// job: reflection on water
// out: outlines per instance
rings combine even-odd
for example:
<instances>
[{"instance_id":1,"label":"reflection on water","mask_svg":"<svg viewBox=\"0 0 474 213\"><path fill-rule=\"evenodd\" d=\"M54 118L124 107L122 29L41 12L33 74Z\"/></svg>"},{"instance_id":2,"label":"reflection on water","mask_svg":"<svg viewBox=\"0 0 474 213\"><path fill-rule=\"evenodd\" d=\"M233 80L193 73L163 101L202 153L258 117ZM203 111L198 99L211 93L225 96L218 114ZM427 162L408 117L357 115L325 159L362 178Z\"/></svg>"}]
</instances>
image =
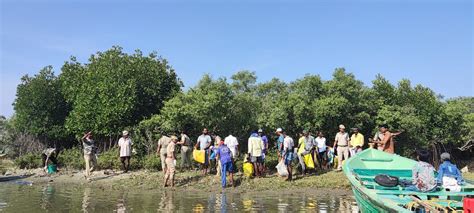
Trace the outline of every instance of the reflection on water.
<instances>
[{"instance_id":1,"label":"reflection on water","mask_svg":"<svg viewBox=\"0 0 474 213\"><path fill-rule=\"evenodd\" d=\"M141 212L145 211L174 212L279 212L358 212L358 208L354 200L351 196L336 197L329 195L314 192L294 193L288 193L283 189L277 192L247 193L238 193L230 191L219 193L202 192L204 193L166 190L118 190L93 186L60 185L28 186L9 183L0 183L0 211L5 212L109 212Z\"/></svg>"}]
</instances>

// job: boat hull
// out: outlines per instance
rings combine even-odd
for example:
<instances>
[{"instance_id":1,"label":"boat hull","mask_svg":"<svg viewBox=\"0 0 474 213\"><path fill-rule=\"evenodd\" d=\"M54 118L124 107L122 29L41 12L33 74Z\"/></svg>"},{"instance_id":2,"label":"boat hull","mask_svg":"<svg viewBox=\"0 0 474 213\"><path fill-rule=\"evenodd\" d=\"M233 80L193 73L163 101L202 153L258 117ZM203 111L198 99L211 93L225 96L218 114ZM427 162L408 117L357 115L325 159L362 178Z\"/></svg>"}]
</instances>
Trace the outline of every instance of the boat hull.
<instances>
[{"instance_id":1,"label":"boat hull","mask_svg":"<svg viewBox=\"0 0 474 213\"><path fill-rule=\"evenodd\" d=\"M369 196L365 194L361 191L356 188L358 187L352 186L352 190L359 208L360 212L365 213L380 213L399 212L388 207L374 200Z\"/></svg>"}]
</instances>

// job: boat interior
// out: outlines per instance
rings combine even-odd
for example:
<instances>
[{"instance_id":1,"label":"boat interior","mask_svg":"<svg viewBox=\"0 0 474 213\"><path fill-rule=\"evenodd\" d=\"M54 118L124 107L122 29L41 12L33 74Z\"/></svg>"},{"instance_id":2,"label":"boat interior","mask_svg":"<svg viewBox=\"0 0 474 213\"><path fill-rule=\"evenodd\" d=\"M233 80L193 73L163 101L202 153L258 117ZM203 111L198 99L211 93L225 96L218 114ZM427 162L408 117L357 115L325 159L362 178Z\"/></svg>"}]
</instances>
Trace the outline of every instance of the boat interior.
<instances>
[{"instance_id":1,"label":"boat interior","mask_svg":"<svg viewBox=\"0 0 474 213\"><path fill-rule=\"evenodd\" d=\"M394 187L387 187L377 184L373 179L380 174L384 174L397 177L401 180L412 181L412 169L416 161L396 155L389 154L376 150L367 152L364 152L357 158L352 159L350 163L351 172L363 187L376 193L378 197L384 200L397 203L397 205L412 211L422 208L435 209L441 212L451 212L462 211L463 205L463 198L469 196L474 196L474 184L468 181L461 186L461 192L452 192L439 186L434 191L428 192L420 192L408 191L403 187L399 185ZM378 168L376 169L368 169L370 168Z\"/></svg>"}]
</instances>

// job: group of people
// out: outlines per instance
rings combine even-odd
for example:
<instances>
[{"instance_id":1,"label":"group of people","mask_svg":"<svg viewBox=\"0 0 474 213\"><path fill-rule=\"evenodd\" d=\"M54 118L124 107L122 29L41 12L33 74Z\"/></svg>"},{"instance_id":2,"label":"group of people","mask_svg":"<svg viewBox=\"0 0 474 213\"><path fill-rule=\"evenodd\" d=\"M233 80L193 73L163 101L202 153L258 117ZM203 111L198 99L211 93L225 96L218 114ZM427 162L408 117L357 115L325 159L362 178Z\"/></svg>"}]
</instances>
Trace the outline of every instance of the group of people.
<instances>
[{"instance_id":1,"label":"group of people","mask_svg":"<svg viewBox=\"0 0 474 213\"><path fill-rule=\"evenodd\" d=\"M446 190L454 192L459 192L461 189L461 185L464 185L464 180L460 171L457 166L451 163L451 158L449 153L442 153L440 157L442 162L437 171L437 175L435 175L436 169L429 163L430 155L429 151L423 150L417 150L417 159L418 161L415 165L412 170L412 180L402 180L403 186L404 184L407 190L414 191L427 192L434 191L438 186L442 186Z\"/></svg>"},{"instance_id":2,"label":"group of people","mask_svg":"<svg viewBox=\"0 0 474 213\"><path fill-rule=\"evenodd\" d=\"M217 176L221 176L222 187L233 186L233 174L236 170L235 162L240 155L239 150L240 145L237 137L230 135L224 138L209 133L208 129L204 128L194 144L186 132L182 131L179 137L175 135L168 136L164 135L158 140L157 153L160 157L162 171L164 171L164 186L174 186L174 177L176 169L177 145L179 145L181 156L180 169L189 169L193 167L192 154L193 150L201 150L204 154L204 160L200 165L203 175L207 175L211 169L215 170ZM277 137L275 145L279 163L285 164L287 172L286 180L291 180L293 175L292 162L297 161L303 175L312 170L316 170L315 164L321 169L329 169L335 156L337 156L337 170L341 170L343 161L363 150L365 143L364 135L356 128L351 129L352 135L347 132L345 126L341 124L335 137L332 146L328 146L323 132L319 131L314 138L308 130L303 130L299 135L297 143L281 128L276 129L275 133ZM462 178L458 169L449 160L449 154L445 153L440 158L445 162L440 166L436 182L434 175L434 169L427 161L426 153L418 152L418 158L419 162L413 170L413 180L415 184L411 187L416 190L425 191L432 190L437 183L453 186L455 191L457 184L461 184ZM269 153L269 138L264 134L263 129L251 133L247 141L247 149L243 154L245 163L252 164L254 177L263 177L266 173L265 159ZM97 167L97 147L90 131L82 137L83 152L85 163L85 177L89 179L93 170ZM390 153L394 153L395 147L393 137L401 133L398 132L390 132L387 125L381 125L374 138L369 140L369 146ZM118 141L120 159L124 173L129 171L133 144L128 131L123 131L122 136ZM57 163L56 150L51 148L43 151L43 162L45 169L49 162ZM230 177L230 183L227 185L227 173Z\"/></svg>"}]
</instances>

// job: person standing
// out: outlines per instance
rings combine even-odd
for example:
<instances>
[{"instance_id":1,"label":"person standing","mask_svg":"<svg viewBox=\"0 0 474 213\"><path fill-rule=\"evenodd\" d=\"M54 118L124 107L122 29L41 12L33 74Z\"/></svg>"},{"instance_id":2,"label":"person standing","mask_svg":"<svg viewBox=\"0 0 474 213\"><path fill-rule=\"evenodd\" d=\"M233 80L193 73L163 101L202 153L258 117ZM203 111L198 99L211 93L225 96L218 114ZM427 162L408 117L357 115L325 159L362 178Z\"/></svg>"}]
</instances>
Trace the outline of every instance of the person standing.
<instances>
[{"instance_id":1,"label":"person standing","mask_svg":"<svg viewBox=\"0 0 474 213\"><path fill-rule=\"evenodd\" d=\"M268 138L264 133L262 129L259 129L258 132L259 137L260 137L263 142L264 148L262 154L262 173L265 174L266 172L265 160L267 151L268 149L268 145L269 143Z\"/></svg>"},{"instance_id":2,"label":"person standing","mask_svg":"<svg viewBox=\"0 0 474 213\"><path fill-rule=\"evenodd\" d=\"M224 144L229 148L232 153L232 158L235 159L237 158L238 153L238 149L239 143L236 137L235 137L231 134L224 139Z\"/></svg>"},{"instance_id":3,"label":"person standing","mask_svg":"<svg viewBox=\"0 0 474 213\"><path fill-rule=\"evenodd\" d=\"M320 168L323 169L323 166L327 164L327 153L326 155L327 150L326 139L322 131L320 131L319 130L318 135L315 140L317 149L317 155L319 163Z\"/></svg>"},{"instance_id":4,"label":"person standing","mask_svg":"<svg viewBox=\"0 0 474 213\"><path fill-rule=\"evenodd\" d=\"M130 165L131 151L132 142L130 138L129 137L129 132L125 130L125 131L122 132L122 137L120 138L118 142L118 146L120 147L120 160L122 164L122 168L124 171L124 173L127 173L129 169Z\"/></svg>"},{"instance_id":5,"label":"person standing","mask_svg":"<svg viewBox=\"0 0 474 213\"><path fill-rule=\"evenodd\" d=\"M207 175L208 171L209 159L209 149L211 145L212 140L210 136L209 137L208 129L206 128L204 128L201 135L198 137L197 142L195 146L197 148L198 146L200 150L204 150L205 152L205 160L201 167L204 175Z\"/></svg>"},{"instance_id":6,"label":"person standing","mask_svg":"<svg viewBox=\"0 0 474 213\"><path fill-rule=\"evenodd\" d=\"M379 146L379 142L381 142L383 140L384 136L384 134L379 131L381 130L378 130L375 134L371 142L375 144L377 144L377 149L381 151L383 151L383 148L380 144Z\"/></svg>"},{"instance_id":7,"label":"person standing","mask_svg":"<svg viewBox=\"0 0 474 213\"><path fill-rule=\"evenodd\" d=\"M394 145L393 136L391 132L389 130L388 125L384 124L382 125L381 125L379 129L380 131L383 135L383 140L379 142L378 141L378 146L380 146L382 147L382 151L389 153L394 154Z\"/></svg>"},{"instance_id":8,"label":"person standing","mask_svg":"<svg viewBox=\"0 0 474 213\"><path fill-rule=\"evenodd\" d=\"M284 180L291 181L292 179L292 168L291 163L293 159L294 152L293 148L294 146L294 142L292 138L290 136L286 135L286 132L282 131L281 134L284 138L282 153L282 159L284 159L284 162L287 168L288 173L288 177Z\"/></svg>"},{"instance_id":9,"label":"person standing","mask_svg":"<svg viewBox=\"0 0 474 213\"><path fill-rule=\"evenodd\" d=\"M172 137L171 135L171 142L167 145L165 149L166 151L166 170L164 180L164 187L165 187L169 186L167 185L168 181L170 182L170 186L174 188L174 179L176 162L175 149L175 145L178 141L177 137L173 135Z\"/></svg>"},{"instance_id":10,"label":"person standing","mask_svg":"<svg viewBox=\"0 0 474 213\"><path fill-rule=\"evenodd\" d=\"M161 138L159 139L158 143L157 152L160 156L162 171L165 172L166 170L166 151L167 147L171 142L171 138L163 134Z\"/></svg>"},{"instance_id":11,"label":"person standing","mask_svg":"<svg viewBox=\"0 0 474 213\"><path fill-rule=\"evenodd\" d=\"M217 150L220 145L220 142L224 140L219 136L215 134L213 136L214 140L214 144L215 145L211 146L211 156L213 156L212 163L211 165L214 165L214 168L216 172L216 176L220 176L221 170L221 163L218 159L217 161L216 154Z\"/></svg>"},{"instance_id":12,"label":"person standing","mask_svg":"<svg viewBox=\"0 0 474 213\"><path fill-rule=\"evenodd\" d=\"M253 132L248 140L248 153L254 166L255 175L258 177L262 176L261 171L262 173L262 155L264 147L263 141L262 140L258 135L257 133Z\"/></svg>"},{"instance_id":13,"label":"person standing","mask_svg":"<svg viewBox=\"0 0 474 213\"><path fill-rule=\"evenodd\" d=\"M183 130L181 133L181 138L180 142L176 143L181 145L181 160L182 158L181 165L181 169L188 168L192 168L192 164L190 158L190 157L192 150L192 143L186 132L186 131Z\"/></svg>"},{"instance_id":14,"label":"person standing","mask_svg":"<svg viewBox=\"0 0 474 213\"><path fill-rule=\"evenodd\" d=\"M97 166L97 160L96 156L97 148L96 148L94 140L92 138L92 134L93 133L89 132L82 137L82 142L84 154L85 166L85 175L86 179L90 180L91 173L94 171ZM91 168L91 164L92 162L92 166Z\"/></svg>"},{"instance_id":15,"label":"person standing","mask_svg":"<svg viewBox=\"0 0 474 213\"><path fill-rule=\"evenodd\" d=\"M338 168L338 172L342 170L342 163L343 159L347 160L349 156L349 150L348 148L350 144L349 136L347 132L345 132L345 126L341 124L340 126L339 124L339 131L336 135L335 137L335 141L333 147L335 150L337 145Z\"/></svg>"},{"instance_id":16,"label":"person standing","mask_svg":"<svg viewBox=\"0 0 474 213\"><path fill-rule=\"evenodd\" d=\"M312 154L312 152L313 148L316 143L314 138L310 133L308 130L303 130L302 135L299 140L298 142L299 146L297 153L298 153L298 157L302 170L302 174L304 175L306 170L306 166L304 160L304 156L308 154Z\"/></svg>"},{"instance_id":17,"label":"person standing","mask_svg":"<svg viewBox=\"0 0 474 213\"><path fill-rule=\"evenodd\" d=\"M281 128L277 128L276 133L278 137L277 140L276 146L277 150L278 158L279 162L283 157L282 152L283 152L283 148L284 138L283 133L282 135L283 129Z\"/></svg>"},{"instance_id":18,"label":"person standing","mask_svg":"<svg viewBox=\"0 0 474 213\"><path fill-rule=\"evenodd\" d=\"M364 137L363 135L359 133L359 129L358 128L354 128L352 129L353 133L350 140L351 149L350 147L351 156L353 156L358 153L361 152L364 145Z\"/></svg>"},{"instance_id":19,"label":"person standing","mask_svg":"<svg viewBox=\"0 0 474 213\"><path fill-rule=\"evenodd\" d=\"M230 185L233 186L233 175L234 169L233 171L232 153L231 149L226 145L224 141L222 141L216 151L216 156L219 161L220 161L221 165L221 180L222 188L223 188L227 187L226 180L227 172L229 173L230 177Z\"/></svg>"},{"instance_id":20,"label":"person standing","mask_svg":"<svg viewBox=\"0 0 474 213\"><path fill-rule=\"evenodd\" d=\"M237 138L231 134L224 139L224 144L230 149L232 156L232 165L233 163L232 169L235 169L236 167L235 163L239 153L239 148L238 150L239 143ZM236 171L231 171L234 172Z\"/></svg>"}]
</instances>

